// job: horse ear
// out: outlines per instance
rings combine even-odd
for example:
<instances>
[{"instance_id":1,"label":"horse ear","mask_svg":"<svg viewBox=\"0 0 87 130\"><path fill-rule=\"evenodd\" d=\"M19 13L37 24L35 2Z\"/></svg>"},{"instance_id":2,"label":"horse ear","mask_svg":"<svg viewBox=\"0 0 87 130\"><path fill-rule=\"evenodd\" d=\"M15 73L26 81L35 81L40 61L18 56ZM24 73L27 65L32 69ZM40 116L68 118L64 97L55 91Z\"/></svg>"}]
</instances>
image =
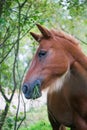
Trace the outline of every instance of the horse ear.
<instances>
[{"instance_id":1,"label":"horse ear","mask_svg":"<svg viewBox=\"0 0 87 130\"><path fill-rule=\"evenodd\" d=\"M47 38L51 37L51 33L48 29L44 27L39 24L36 24L38 28L44 37Z\"/></svg>"},{"instance_id":2,"label":"horse ear","mask_svg":"<svg viewBox=\"0 0 87 130\"><path fill-rule=\"evenodd\" d=\"M31 32L30 33L34 39L38 42L41 40L41 36L38 34Z\"/></svg>"}]
</instances>

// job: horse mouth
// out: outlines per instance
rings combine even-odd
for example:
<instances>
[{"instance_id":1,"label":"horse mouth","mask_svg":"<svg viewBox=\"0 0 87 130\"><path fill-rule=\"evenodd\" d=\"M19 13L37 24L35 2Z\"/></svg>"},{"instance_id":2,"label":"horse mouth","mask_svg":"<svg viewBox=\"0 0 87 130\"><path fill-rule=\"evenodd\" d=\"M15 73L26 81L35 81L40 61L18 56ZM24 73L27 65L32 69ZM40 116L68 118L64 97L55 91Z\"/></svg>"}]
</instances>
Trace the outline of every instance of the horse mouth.
<instances>
[{"instance_id":1,"label":"horse mouth","mask_svg":"<svg viewBox=\"0 0 87 130\"><path fill-rule=\"evenodd\" d=\"M31 95L31 99L33 99L33 100L38 98L41 97L42 93L41 95L41 91L39 87L37 86L35 86Z\"/></svg>"},{"instance_id":2,"label":"horse mouth","mask_svg":"<svg viewBox=\"0 0 87 130\"><path fill-rule=\"evenodd\" d=\"M35 86L32 92L30 92L26 94L25 93L25 98L28 99L33 99L33 100L38 98L42 96L41 92L38 86Z\"/></svg>"},{"instance_id":3,"label":"horse mouth","mask_svg":"<svg viewBox=\"0 0 87 130\"><path fill-rule=\"evenodd\" d=\"M32 85L28 86L28 84L24 84L22 88L22 90L24 94L26 99L33 99L33 100L38 98L42 96L41 89L40 90L41 84L38 82L36 82Z\"/></svg>"}]
</instances>

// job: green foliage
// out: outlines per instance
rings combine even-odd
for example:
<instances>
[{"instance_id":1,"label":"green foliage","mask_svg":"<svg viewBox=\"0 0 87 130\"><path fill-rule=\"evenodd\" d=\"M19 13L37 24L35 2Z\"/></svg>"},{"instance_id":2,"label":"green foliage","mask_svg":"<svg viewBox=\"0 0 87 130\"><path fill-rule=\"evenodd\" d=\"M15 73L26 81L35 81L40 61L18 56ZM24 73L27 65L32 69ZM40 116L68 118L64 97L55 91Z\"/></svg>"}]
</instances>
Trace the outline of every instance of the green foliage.
<instances>
[{"instance_id":1,"label":"green foliage","mask_svg":"<svg viewBox=\"0 0 87 130\"><path fill-rule=\"evenodd\" d=\"M22 130L36 130L34 129L41 130L52 130L50 124L49 123L42 120L38 122L30 127L24 128L19 129Z\"/></svg>"},{"instance_id":2,"label":"green foliage","mask_svg":"<svg viewBox=\"0 0 87 130\"><path fill-rule=\"evenodd\" d=\"M52 128L49 122L47 122L42 120L40 121L39 121L31 126L26 128L27 127L23 128L20 128L20 130L52 130ZM67 130L69 130L71 129L67 127Z\"/></svg>"},{"instance_id":3,"label":"green foliage","mask_svg":"<svg viewBox=\"0 0 87 130\"><path fill-rule=\"evenodd\" d=\"M45 25L49 28L61 28L67 32L72 34L76 36L81 42L82 47L84 52L87 54L87 0L82 1L76 0L47 0L12 0L14 1L9 0L5 1L0 1L0 73L0 84L2 87L3 92L5 93L5 88L8 88L10 92L10 96L15 91L11 91L21 87L21 83L25 72L26 72L27 67L28 67L32 57L34 54L38 45L32 38L29 34L29 31L34 31L38 32L38 31L35 26L36 23L40 23ZM12 117L7 117L6 122L6 126L4 126L4 130L12 129L16 118ZM44 122L37 122L38 126L40 126L40 125L44 127ZM17 121L21 121L21 117L19 116ZM14 107L13 105L14 109L16 109L15 105ZM0 117L2 113L0 111ZM49 126L46 123L47 127ZM30 118L29 116L28 119Z\"/></svg>"},{"instance_id":4,"label":"green foliage","mask_svg":"<svg viewBox=\"0 0 87 130\"><path fill-rule=\"evenodd\" d=\"M5 123L2 130L13 130L14 129L15 121L18 123L20 123L20 122L23 118L23 112L20 112L16 120L16 116L14 114L10 113L8 115L5 121ZM14 109L16 109L15 105L14 107L13 105Z\"/></svg>"},{"instance_id":5,"label":"green foliage","mask_svg":"<svg viewBox=\"0 0 87 130\"><path fill-rule=\"evenodd\" d=\"M3 128L3 130L13 130L14 122L14 117L10 116L6 118L5 124Z\"/></svg>"}]
</instances>

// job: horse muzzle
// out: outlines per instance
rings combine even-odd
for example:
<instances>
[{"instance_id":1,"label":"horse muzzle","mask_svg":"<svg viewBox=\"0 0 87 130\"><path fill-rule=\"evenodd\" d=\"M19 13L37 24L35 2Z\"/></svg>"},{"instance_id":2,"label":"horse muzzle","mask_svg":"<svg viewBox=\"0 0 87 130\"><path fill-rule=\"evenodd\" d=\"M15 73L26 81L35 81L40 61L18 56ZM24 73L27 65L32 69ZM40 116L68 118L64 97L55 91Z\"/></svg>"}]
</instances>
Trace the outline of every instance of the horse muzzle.
<instances>
[{"instance_id":1,"label":"horse muzzle","mask_svg":"<svg viewBox=\"0 0 87 130\"><path fill-rule=\"evenodd\" d=\"M35 99L41 97L42 93L41 95L41 80L35 80L34 82L30 83L24 83L22 89L22 90L24 94L27 99Z\"/></svg>"}]
</instances>

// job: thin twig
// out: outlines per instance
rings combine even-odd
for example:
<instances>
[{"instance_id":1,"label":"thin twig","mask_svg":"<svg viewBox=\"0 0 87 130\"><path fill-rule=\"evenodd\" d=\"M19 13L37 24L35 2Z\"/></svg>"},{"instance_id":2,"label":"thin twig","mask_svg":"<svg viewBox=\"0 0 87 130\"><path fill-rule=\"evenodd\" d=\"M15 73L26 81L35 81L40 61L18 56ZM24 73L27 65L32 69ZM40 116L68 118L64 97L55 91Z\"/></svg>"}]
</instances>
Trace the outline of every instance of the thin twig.
<instances>
[{"instance_id":1,"label":"thin twig","mask_svg":"<svg viewBox=\"0 0 87 130\"><path fill-rule=\"evenodd\" d=\"M0 64L5 60L11 51L14 47L17 42L17 39L13 44L13 45L9 50L8 52L3 58L0 62Z\"/></svg>"},{"instance_id":2,"label":"thin twig","mask_svg":"<svg viewBox=\"0 0 87 130\"><path fill-rule=\"evenodd\" d=\"M87 42L86 42L82 40L76 36L75 36L79 41L86 45L87 45Z\"/></svg>"},{"instance_id":3,"label":"thin twig","mask_svg":"<svg viewBox=\"0 0 87 130\"><path fill-rule=\"evenodd\" d=\"M27 1L28 0L25 0L20 6L22 9L23 7Z\"/></svg>"},{"instance_id":4,"label":"thin twig","mask_svg":"<svg viewBox=\"0 0 87 130\"><path fill-rule=\"evenodd\" d=\"M23 99L22 98L24 105L24 116L21 120L17 127L17 130L19 129L23 121L25 120L26 116L26 107ZM18 117L19 108L20 102L21 91L21 87L20 85L19 94L19 98L17 111L16 116Z\"/></svg>"},{"instance_id":5,"label":"thin twig","mask_svg":"<svg viewBox=\"0 0 87 130\"><path fill-rule=\"evenodd\" d=\"M7 33L8 33L10 27L7 28L3 39L5 40L0 45L1 48L8 39L12 35ZM8 35L7 34L8 34ZM7 35L7 36L6 35Z\"/></svg>"}]
</instances>

